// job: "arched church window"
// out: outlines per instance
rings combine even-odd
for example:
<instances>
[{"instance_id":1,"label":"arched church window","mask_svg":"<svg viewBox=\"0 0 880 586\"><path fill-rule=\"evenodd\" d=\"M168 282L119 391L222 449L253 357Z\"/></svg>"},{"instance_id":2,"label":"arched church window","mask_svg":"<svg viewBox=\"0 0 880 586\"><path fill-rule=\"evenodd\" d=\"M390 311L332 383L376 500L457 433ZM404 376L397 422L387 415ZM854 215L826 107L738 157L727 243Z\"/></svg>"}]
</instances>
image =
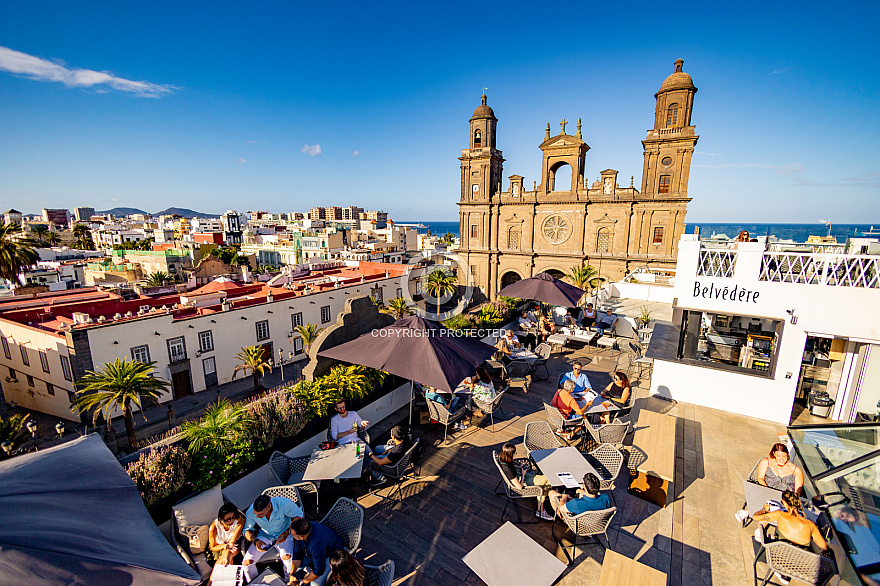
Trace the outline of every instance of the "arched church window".
<instances>
[{"instance_id":1,"label":"arched church window","mask_svg":"<svg viewBox=\"0 0 880 586\"><path fill-rule=\"evenodd\" d=\"M667 112L667 128L676 127L679 113L679 106L677 103L673 103L668 107Z\"/></svg>"},{"instance_id":2,"label":"arched church window","mask_svg":"<svg viewBox=\"0 0 880 586\"><path fill-rule=\"evenodd\" d=\"M661 194L669 193L670 185L670 181L671 175L662 175L659 180L658 193Z\"/></svg>"},{"instance_id":3,"label":"arched church window","mask_svg":"<svg viewBox=\"0 0 880 586\"><path fill-rule=\"evenodd\" d=\"M609 252L610 248L611 231L608 227L603 227L598 230L597 236L597 240L596 251L599 253L605 253Z\"/></svg>"},{"instance_id":4,"label":"arched church window","mask_svg":"<svg viewBox=\"0 0 880 586\"><path fill-rule=\"evenodd\" d=\"M480 130L476 130L474 134L474 148L480 148L482 143L482 134Z\"/></svg>"},{"instance_id":5,"label":"arched church window","mask_svg":"<svg viewBox=\"0 0 880 586\"><path fill-rule=\"evenodd\" d=\"M512 249L517 250L520 248L520 231L519 227L510 227L508 231L508 249Z\"/></svg>"}]
</instances>

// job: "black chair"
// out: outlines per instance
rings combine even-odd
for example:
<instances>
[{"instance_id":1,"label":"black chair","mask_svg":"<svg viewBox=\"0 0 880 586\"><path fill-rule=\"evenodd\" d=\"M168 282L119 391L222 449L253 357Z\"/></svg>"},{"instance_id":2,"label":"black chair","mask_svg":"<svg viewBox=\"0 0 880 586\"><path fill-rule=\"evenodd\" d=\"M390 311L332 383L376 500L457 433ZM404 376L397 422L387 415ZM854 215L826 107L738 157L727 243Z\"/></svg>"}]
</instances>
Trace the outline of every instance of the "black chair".
<instances>
[{"instance_id":1,"label":"black chair","mask_svg":"<svg viewBox=\"0 0 880 586\"><path fill-rule=\"evenodd\" d=\"M536 380L546 380L550 377L548 368L547 367L547 363L550 357L553 348L546 342L535 347L535 354L539 357L531 366L531 372ZM540 378L537 374L538 369L544 367L545 375Z\"/></svg>"},{"instance_id":2,"label":"black chair","mask_svg":"<svg viewBox=\"0 0 880 586\"><path fill-rule=\"evenodd\" d=\"M385 476L394 480L394 488L389 492L388 496L378 495L372 489L369 494L378 496L384 500L389 500L396 503L401 501L401 487L404 480L406 478L408 469L412 461L413 455L421 441L417 438L412 445L396 464L383 465L379 465L372 461L370 465L372 469L380 472Z\"/></svg>"}]
</instances>

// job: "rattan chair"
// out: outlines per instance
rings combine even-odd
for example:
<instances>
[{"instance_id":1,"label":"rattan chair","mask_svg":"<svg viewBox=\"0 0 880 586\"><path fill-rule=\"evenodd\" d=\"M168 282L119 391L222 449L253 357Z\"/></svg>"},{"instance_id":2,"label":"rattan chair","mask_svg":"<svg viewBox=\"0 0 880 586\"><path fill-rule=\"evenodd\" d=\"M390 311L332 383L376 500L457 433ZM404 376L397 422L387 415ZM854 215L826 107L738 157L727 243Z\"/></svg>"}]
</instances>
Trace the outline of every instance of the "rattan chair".
<instances>
[{"instance_id":1,"label":"rattan chair","mask_svg":"<svg viewBox=\"0 0 880 586\"><path fill-rule=\"evenodd\" d=\"M491 401L487 402L480 399L475 396L472 396L472 402L485 414L489 414L492 427L492 431L494 434L494 412L497 410L504 411L501 407L501 403L503 396L509 387L505 387L502 391L497 394Z\"/></svg>"},{"instance_id":2,"label":"rattan chair","mask_svg":"<svg viewBox=\"0 0 880 586\"><path fill-rule=\"evenodd\" d=\"M523 388L527 393L528 389L529 375L531 371L531 366L527 361L519 360L511 360L505 367L506 377L509 383L520 382L525 383Z\"/></svg>"},{"instance_id":3,"label":"rattan chair","mask_svg":"<svg viewBox=\"0 0 880 586\"><path fill-rule=\"evenodd\" d=\"M493 451L493 460L501 476L500 480L494 491L497 496L506 495L507 501L501 515L501 523L503 524L507 508L512 501L517 517L517 521L513 523L524 524L538 523L539 519L523 521L517 504L515 499L521 499L525 498L536 499L543 496L543 487L539 486L525 486L522 488L517 488L502 470L497 451ZM528 462L528 459L518 459L514 461ZM503 484L504 493L497 491Z\"/></svg>"},{"instance_id":4,"label":"rattan chair","mask_svg":"<svg viewBox=\"0 0 880 586\"><path fill-rule=\"evenodd\" d=\"M394 578L394 562L390 560L378 566L366 565L363 566L366 574L366 586L391 586Z\"/></svg>"},{"instance_id":5,"label":"rattan chair","mask_svg":"<svg viewBox=\"0 0 880 586\"><path fill-rule=\"evenodd\" d=\"M311 456L290 457L278 451L274 451L270 457L269 464L269 468L274 477L279 485L292 485L297 487L300 493L306 492L315 494L315 498L316 506L318 506L319 483L302 480Z\"/></svg>"},{"instance_id":6,"label":"rattan chair","mask_svg":"<svg viewBox=\"0 0 880 586\"><path fill-rule=\"evenodd\" d=\"M340 497L319 523L334 530L342 539L345 549L352 553L358 548L362 534L364 518L364 510L359 504L345 497Z\"/></svg>"},{"instance_id":7,"label":"rattan chair","mask_svg":"<svg viewBox=\"0 0 880 586\"><path fill-rule=\"evenodd\" d=\"M544 406L547 422L554 431L561 430L562 434L572 430L582 429L584 422L583 416L576 416L567 420L557 408L545 402Z\"/></svg>"},{"instance_id":8,"label":"rattan chair","mask_svg":"<svg viewBox=\"0 0 880 586\"><path fill-rule=\"evenodd\" d=\"M563 545L553 530L553 536L557 543L563 550L570 566L574 559L568 552L569 546L574 554L577 546L585 544L589 541L578 543L578 537L595 537L597 543L605 549L610 549L610 543L607 536L607 530L613 518L617 511L617 507L595 511L587 511L576 516L570 515L564 507L560 507L557 511L556 518L562 520L575 536L570 546ZM607 548L598 537L599 533L603 535L608 543ZM555 530L555 521L553 526Z\"/></svg>"},{"instance_id":9,"label":"rattan chair","mask_svg":"<svg viewBox=\"0 0 880 586\"><path fill-rule=\"evenodd\" d=\"M624 355L628 357L626 371L627 375L632 376L633 369L638 368L638 377L640 381L646 368L649 372L653 362L652 360L644 357L644 349L639 341L632 339L625 340L619 339L618 347L623 351L618 355L618 360Z\"/></svg>"},{"instance_id":10,"label":"rattan chair","mask_svg":"<svg viewBox=\"0 0 880 586\"><path fill-rule=\"evenodd\" d=\"M759 542L760 548L756 555L754 562L754 575L755 585L758 586L758 563L762 555L769 568L767 573L761 582L761 586L771 583L773 572L796 579L804 583L817 586L824 586L837 572L834 560L806 550L784 541L763 542Z\"/></svg>"},{"instance_id":11,"label":"rattan chair","mask_svg":"<svg viewBox=\"0 0 880 586\"><path fill-rule=\"evenodd\" d=\"M437 421L444 426L444 438L443 443L446 444L449 425L457 422L463 418L467 413L466 407L462 407L451 414L445 406L435 401L428 400L427 405L430 416L433 420Z\"/></svg>"},{"instance_id":12,"label":"rattan chair","mask_svg":"<svg viewBox=\"0 0 880 586\"><path fill-rule=\"evenodd\" d=\"M615 482L623 466L624 460L623 454L611 444L600 444L598 447L591 451L582 454L599 475L600 486L600 490L605 491L609 491L612 499L616 505L616 500L614 496Z\"/></svg>"},{"instance_id":13,"label":"rattan chair","mask_svg":"<svg viewBox=\"0 0 880 586\"><path fill-rule=\"evenodd\" d=\"M372 461L370 465L371 469L381 472L385 476L395 480L394 489L386 496L378 494L373 490L369 491L371 495L378 496L384 500L389 500L396 503L403 499L399 498L395 498L395 494L400 497L402 484L412 460L413 455L418 448L420 439L415 439L413 443L396 464L386 465L379 465Z\"/></svg>"},{"instance_id":14,"label":"rattan chair","mask_svg":"<svg viewBox=\"0 0 880 586\"><path fill-rule=\"evenodd\" d=\"M534 450L547 449L551 449L565 447L556 436L549 424L539 421L537 422L531 422L526 425L525 429L523 442L526 449L529 454Z\"/></svg>"},{"instance_id":15,"label":"rattan chair","mask_svg":"<svg viewBox=\"0 0 880 586\"><path fill-rule=\"evenodd\" d=\"M550 376L547 364L552 352L551 344L545 343L540 344L535 348L534 352L539 358L532 363L530 370L536 380L547 380ZM545 372L545 376L538 376L537 372L539 368L543 368Z\"/></svg>"},{"instance_id":16,"label":"rattan chair","mask_svg":"<svg viewBox=\"0 0 880 586\"><path fill-rule=\"evenodd\" d=\"M630 430L630 420L618 419L608 424L590 425L585 425L587 434L584 439L586 449L581 451L588 451L596 447L594 445L609 444L618 447L622 445L625 437Z\"/></svg>"}]
</instances>

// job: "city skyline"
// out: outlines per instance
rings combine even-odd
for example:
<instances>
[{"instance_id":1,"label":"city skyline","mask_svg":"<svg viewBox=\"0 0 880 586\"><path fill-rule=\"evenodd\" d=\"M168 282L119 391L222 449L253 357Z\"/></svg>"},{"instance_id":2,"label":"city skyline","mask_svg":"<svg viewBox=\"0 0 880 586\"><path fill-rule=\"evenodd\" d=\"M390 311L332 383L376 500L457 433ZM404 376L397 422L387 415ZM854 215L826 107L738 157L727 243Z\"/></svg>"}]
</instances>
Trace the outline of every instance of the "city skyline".
<instances>
[{"instance_id":1,"label":"city skyline","mask_svg":"<svg viewBox=\"0 0 880 586\"><path fill-rule=\"evenodd\" d=\"M461 186L457 158L468 143L468 120L484 87L498 119L498 148L505 152L504 176L523 174L527 186L540 177L540 150L547 121L556 135L561 120L582 120L588 152L586 174L591 182L605 167L619 170L621 186L640 183L643 139L653 120L653 96L679 57L698 88L692 119L700 136L691 171L688 223L733 221L869 223L880 218L880 175L872 136L878 131L878 77L869 41L877 7L841 6L817 23L818 5L764 6L761 20L727 17L706 6L692 7L684 20L660 24L654 11L610 6L597 23L595 13L574 4L570 26L538 7L482 8L492 22L477 26L470 7L377 9L353 4L342 10L295 4L247 12L228 7L158 4L149 11L109 3L86 14L58 2L39 6L10 6L0 28L0 134L0 196L4 207L36 214L42 207L136 207L150 212L173 206L220 214L225 210L305 211L319 205L353 205L382 210L401 220L456 221Z\"/></svg>"}]
</instances>

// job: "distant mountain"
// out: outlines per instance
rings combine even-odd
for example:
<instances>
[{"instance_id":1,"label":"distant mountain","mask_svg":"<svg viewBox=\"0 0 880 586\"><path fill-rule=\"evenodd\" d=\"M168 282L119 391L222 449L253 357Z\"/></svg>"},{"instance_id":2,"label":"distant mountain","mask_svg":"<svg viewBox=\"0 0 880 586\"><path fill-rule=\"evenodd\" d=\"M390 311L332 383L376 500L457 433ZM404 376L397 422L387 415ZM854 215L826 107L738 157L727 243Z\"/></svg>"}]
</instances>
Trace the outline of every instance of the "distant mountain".
<instances>
[{"instance_id":1,"label":"distant mountain","mask_svg":"<svg viewBox=\"0 0 880 586\"><path fill-rule=\"evenodd\" d=\"M122 217L134 214L143 214L150 215L154 217L164 215L171 215L176 214L187 219L196 218L212 218L220 216L215 214L208 214L184 208L171 207L161 211L151 214L140 209L127 207L117 207L109 210L97 211L96 214L101 215L109 214Z\"/></svg>"}]
</instances>

